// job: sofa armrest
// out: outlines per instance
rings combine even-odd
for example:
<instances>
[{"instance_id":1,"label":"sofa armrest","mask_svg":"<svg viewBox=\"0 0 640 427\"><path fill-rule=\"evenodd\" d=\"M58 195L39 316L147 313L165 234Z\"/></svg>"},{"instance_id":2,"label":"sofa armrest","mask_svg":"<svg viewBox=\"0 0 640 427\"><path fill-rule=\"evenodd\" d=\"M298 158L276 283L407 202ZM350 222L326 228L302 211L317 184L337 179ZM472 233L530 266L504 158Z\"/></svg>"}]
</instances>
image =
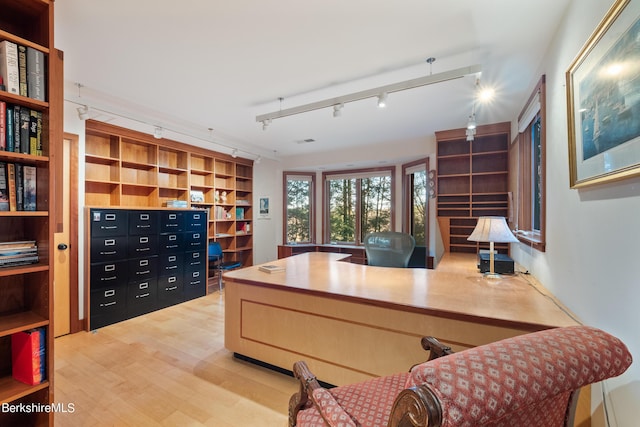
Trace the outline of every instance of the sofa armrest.
<instances>
[{"instance_id":1,"label":"sofa armrest","mask_svg":"<svg viewBox=\"0 0 640 427\"><path fill-rule=\"evenodd\" d=\"M430 351L429 358L428 360L432 360L436 359L440 357L446 356L454 353L451 348L443 344L438 340L434 337L430 336L426 336L421 339L421 344L424 350Z\"/></svg>"},{"instance_id":2,"label":"sofa armrest","mask_svg":"<svg viewBox=\"0 0 640 427\"><path fill-rule=\"evenodd\" d=\"M442 424L442 409L439 401L437 397L427 385L420 385L405 389L397 396L392 407L388 423L388 427L440 427Z\"/></svg>"}]
</instances>

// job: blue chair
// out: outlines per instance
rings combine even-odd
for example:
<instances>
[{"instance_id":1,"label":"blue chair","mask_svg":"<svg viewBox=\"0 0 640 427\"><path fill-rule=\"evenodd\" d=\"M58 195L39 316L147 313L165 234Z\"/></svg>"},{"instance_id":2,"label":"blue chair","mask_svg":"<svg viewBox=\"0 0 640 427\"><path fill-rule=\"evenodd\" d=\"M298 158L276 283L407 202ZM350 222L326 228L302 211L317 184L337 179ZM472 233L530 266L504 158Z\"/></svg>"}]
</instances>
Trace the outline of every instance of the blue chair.
<instances>
[{"instance_id":1,"label":"blue chair","mask_svg":"<svg viewBox=\"0 0 640 427\"><path fill-rule=\"evenodd\" d=\"M224 258L224 254L220 243L216 242L210 242L208 246L208 252L209 268L210 272L213 269L217 270L219 289L222 290L222 275L223 271L227 271L235 269L241 267L241 263L237 261L233 261L225 262L223 258Z\"/></svg>"},{"instance_id":2,"label":"blue chair","mask_svg":"<svg viewBox=\"0 0 640 427\"><path fill-rule=\"evenodd\" d=\"M398 232L373 232L365 236L364 243L368 265L377 266L406 268L408 264L415 247L415 239L410 234Z\"/></svg>"}]
</instances>

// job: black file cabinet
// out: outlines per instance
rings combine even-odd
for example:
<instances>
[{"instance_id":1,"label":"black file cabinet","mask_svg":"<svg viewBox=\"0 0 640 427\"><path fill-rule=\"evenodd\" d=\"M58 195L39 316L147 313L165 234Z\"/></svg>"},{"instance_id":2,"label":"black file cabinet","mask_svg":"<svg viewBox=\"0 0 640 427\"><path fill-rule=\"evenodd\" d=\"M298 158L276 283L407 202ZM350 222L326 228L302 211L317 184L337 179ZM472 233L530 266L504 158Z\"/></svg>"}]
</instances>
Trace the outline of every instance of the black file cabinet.
<instances>
[{"instance_id":1,"label":"black file cabinet","mask_svg":"<svg viewBox=\"0 0 640 427\"><path fill-rule=\"evenodd\" d=\"M90 305L90 329L95 329L205 295L207 278L207 212L198 210L189 211L126 209L107 209L89 208L90 273Z\"/></svg>"}]
</instances>

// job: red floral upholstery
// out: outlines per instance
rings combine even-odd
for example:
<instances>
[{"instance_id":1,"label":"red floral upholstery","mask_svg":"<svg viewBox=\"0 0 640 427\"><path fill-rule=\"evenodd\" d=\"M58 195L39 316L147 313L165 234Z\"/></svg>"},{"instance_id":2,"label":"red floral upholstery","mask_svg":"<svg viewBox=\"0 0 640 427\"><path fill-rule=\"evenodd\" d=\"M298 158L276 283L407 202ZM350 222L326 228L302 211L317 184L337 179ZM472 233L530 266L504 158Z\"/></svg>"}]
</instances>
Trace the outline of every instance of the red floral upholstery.
<instances>
[{"instance_id":1,"label":"red floral upholstery","mask_svg":"<svg viewBox=\"0 0 640 427\"><path fill-rule=\"evenodd\" d=\"M632 362L631 354L620 340L598 329L584 326L551 329L519 336L434 359L413 367L410 373L402 373L329 389L315 388L309 397L314 404L293 395L292 402L301 402L290 418L290 425L309 427L333 426L338 427L379 427L397 424L398 414L406 414L406 408L396 400L400 392L420 394L420 390L428 389L435 400L425 406L430 415L418 424L413 420L411 425L448 427L477 426L547 427L564 426L568 419L569 402L574 391L586 385L619 375L625 371ZM316 379L307 371L306 378Z\"/></svg>"},{"instance_id":2,"label":"red floral upholstery","mask_svg":"<svg viewBox=\"0 0 640 427\"><path fill-rule=\"evenodd\" d=\"M337 426L342 427L361 425L371 427L382 427L387 425L393 403L398 393L404 389L410 373L400 373L366 381L325 390L329 395L324 394L318 395L318 390L314 391L311 397L316 405L321 408L326 419L326 424L316 407L311 407L298 413L297 426L314 427ZM349 421L336 416L340 413L335 409L334 404L339 405L350 418ZM352 421L357 419L358 425ZM335 402L330 402L332 397Z\"/></svg>"},{"instance_id":3,"label":"red floral upholstery","mask_svg":"<svg viewBox=\"0 0 640 427\"><path fill-rule=\"evenodd\" d=\"M427 383L441 401L443 412L443 426L509 425L514 426L562 426L570 392L583 386L623 373L631 363L631 356L625 346L616 338L597 329L588 327L567 327L528 334L478 347L425 363L414 367L407 382L407 387Z\"/></svg>"}]
</instances>

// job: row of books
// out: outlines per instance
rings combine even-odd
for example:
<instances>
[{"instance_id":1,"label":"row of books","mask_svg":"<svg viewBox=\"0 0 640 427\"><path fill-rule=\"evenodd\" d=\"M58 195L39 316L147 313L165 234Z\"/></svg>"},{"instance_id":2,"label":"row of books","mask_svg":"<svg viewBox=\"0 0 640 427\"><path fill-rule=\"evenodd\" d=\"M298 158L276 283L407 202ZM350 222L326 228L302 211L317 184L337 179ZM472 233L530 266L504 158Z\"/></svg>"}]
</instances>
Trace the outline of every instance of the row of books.
<instances>
[{"instance_id":1,"label":"row of books","mask_svg":"<svg viewBox=\"0 0 640 427\"><path fill-rule=\"evenodd\" d=\"M42 383L46 378L46 336L44 327L24 331L18 332L11 335L12 367L12 375L15 380L31 385L36 385Z\"/></svg>"},{"instance_id":2,"label":"row of books","mask_svg":"<svg viewBox=\"0 0 640 427\"><path fill-rule=\"evenodd\" d=\"M231 212L223 207L221 206L215 206L214 209L214 219L221 220L228 219L232 219Z\"/></svg>"},{"instance_id":3,"label":"row of books","mask_svg":"<svg viewBox=\"0 0 640 427\"><path fill-rule=\"evenodd\" d=\"M0 150L5 151L9 151L35 155L43 155L43 140L42 136L43 124L43 119L42 112L0 101Z\"/></svg>"},{"instance_id":4,"label":"row of books","mask_svg":"<svg viewBox=\"0 0 640 427\"><path fill-rule=\"evenodd\" d=\"M36 206L37 170L35 166L12 163L0 162L0 211L36 211Z\"/></svg>"},{"instance_id":5,"label":"row of books","mask_svg":"<svg viewBox=\"0 0 640 427\"><path fill-rule=\"evenodd\" d=\"M7 40L4 40L0 42L0 77L2 80L0 89L16 95L20 95L42 101L45 101L46 86L45 65L45 60L44 53L34 48L17 44Z\"/></svg>"},{"instance_id":6,"label":"row of books","mask_svg":"<svg viewBox=\"0 0 640 427\"><path fill-rule=\"evenodd\" d=\"M38 255L36 242L30 240L27 241L0 242L0 267L9 267L13 266L37 263L38 261Z\"/></svg>"}]
</instances>

